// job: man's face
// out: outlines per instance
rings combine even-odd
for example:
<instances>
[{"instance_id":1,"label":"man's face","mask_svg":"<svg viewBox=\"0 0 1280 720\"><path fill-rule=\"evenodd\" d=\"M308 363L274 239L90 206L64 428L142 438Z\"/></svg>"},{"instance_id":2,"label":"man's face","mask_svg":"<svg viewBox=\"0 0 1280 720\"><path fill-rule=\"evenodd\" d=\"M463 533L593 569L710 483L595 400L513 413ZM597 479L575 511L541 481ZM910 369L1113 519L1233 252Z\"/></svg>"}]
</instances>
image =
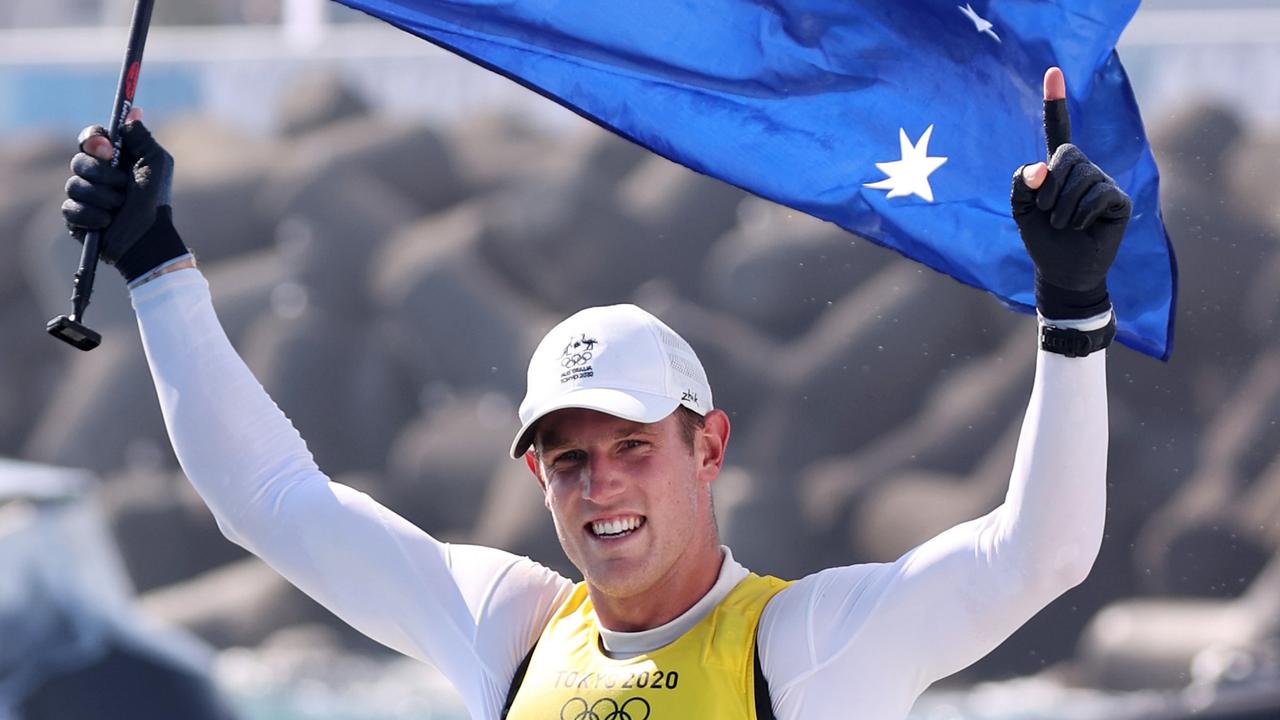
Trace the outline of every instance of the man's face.
<instances>
[{"instance_id":1,"label":"man's face","mask_svg":"<svg viewBox=\"0 0 1280 720\"><path fill-rule=\"evenodd\" d=\"M707 462L708 439L698 432L692 451L681 433L680 419L674 414L653 424L636 423L591 410L567 409L553 412L540 422L535 442L540 452L528 455L531 469L538 476L564 552L595 590L617 598L634 597L680 575L683 568L695 567L708 546L718 551L708 485L718 472L723 448L711 448L713 462Z\"/></svg>"}]
</instances>

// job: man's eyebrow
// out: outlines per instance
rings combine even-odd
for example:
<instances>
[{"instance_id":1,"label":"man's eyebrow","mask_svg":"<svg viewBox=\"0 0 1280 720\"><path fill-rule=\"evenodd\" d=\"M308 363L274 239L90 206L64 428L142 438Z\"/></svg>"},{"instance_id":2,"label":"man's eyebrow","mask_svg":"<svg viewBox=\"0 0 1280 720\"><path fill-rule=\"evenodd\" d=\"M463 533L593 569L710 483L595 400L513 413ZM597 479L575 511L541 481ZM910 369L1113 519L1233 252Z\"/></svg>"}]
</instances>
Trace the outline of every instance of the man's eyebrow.
<instances>
[{"instance_id":1,"label":"man's eyebrow","mask_svg":"<svg viewBox=\"0 0 1280 720\"><path fill-rule=\"evenodd\" d=\"M539 449L543 453L560 448L568 444L567 440L554 435L548 431L540 435L535 438L535 444Z\"/></svg>"},{"instance_id":2,"label":"man's eyebrow","mask_svg":"<svg viewBox=\"0 0 1280 720\"><path fill-rule=\"evenodd\" d=\"M614 439L635 435L653 436L657 434L652 424L632 423L616 430L613 435Z\"/></svg>"},{"instance_id":3,"label":"man's eyebrow","mask_svg":"<svg viewBox=\"0 0 1280 720\"><path fill-rule=\"evenodd\" d=\"M535 439L536 444L543 454L570 445L572 441L554 434L549 429ZM648 437L658 435L652 424L630 423L617 429L612 435L613 440L625 437L639 435Z\"/></svg>"}]
</instances>

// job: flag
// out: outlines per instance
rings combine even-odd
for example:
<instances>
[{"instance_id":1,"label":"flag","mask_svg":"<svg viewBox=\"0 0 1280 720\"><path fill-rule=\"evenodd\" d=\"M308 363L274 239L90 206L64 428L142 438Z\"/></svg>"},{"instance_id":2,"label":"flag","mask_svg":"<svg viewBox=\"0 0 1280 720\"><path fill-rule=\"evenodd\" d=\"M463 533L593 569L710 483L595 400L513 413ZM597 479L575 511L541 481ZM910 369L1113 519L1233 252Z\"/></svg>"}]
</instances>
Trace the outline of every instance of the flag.
<instances>
[{"instance_id":1,"label":"flag","mask_svg":"<svg viewBox=\"0 0 1280 720\"><path fill-rule=\"evenodd\" d=\"M840 226L968 284L988 291L1018 310L1034 311L1033 269L1011 217L1009 197L1013 169L1044 157L1041 80L1047 67L1059 65L1066 75L1075 142L1132 196L1135 210L1108 281L1123 344L1165 360L1171 351L1176 265L1158 208L1158 173L1130 86L1114 47L1139 0L910 0L338 0L478 63L673 161Z\"/></svg>"}]
</instances>

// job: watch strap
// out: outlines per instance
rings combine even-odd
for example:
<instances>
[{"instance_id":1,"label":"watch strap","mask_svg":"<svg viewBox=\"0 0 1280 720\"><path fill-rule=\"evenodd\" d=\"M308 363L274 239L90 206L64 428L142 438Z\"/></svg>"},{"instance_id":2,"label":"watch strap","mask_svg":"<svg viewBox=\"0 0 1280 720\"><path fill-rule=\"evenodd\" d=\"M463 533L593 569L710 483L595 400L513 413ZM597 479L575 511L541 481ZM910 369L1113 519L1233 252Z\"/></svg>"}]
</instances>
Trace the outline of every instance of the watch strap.
<instances>
[{"instance_id":1,"label":"watch strap","mask_svg":"<svg viewBox=\"0 0 1280 720\"><path fill-rule=\"evenodd\" d=\"M1115 338L1117 329L1114 312L1113 312L1106 325L1098 329L1085 331L1072 328L1059 327L1045 323L1040 324L1040 346L1043 350L1070 357L1083 357L1109 346Z\"/></svg>"}]
</instances>

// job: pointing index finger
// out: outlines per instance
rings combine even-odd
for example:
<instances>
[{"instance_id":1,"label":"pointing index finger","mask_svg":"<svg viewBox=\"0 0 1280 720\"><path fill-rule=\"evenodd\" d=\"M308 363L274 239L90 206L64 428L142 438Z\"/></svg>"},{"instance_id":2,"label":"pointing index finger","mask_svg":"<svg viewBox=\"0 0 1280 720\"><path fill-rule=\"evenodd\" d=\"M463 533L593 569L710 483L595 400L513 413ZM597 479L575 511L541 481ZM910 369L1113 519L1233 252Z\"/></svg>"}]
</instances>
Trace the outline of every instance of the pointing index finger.
<instances>
[{"instance_id":1,"label":"pointing index finger","mask_svg":"<svg viewBox=\"0 0 1280 720\"><path fill-rule=\"evenodd\" d=\"M1044 78L1044 127L1048 156L1052 156L1059 146L1071 142L1071 127L1066 98L1065 78L1060 68L1051 66L1046 72Z\"/></svg>"}]
</instances>

